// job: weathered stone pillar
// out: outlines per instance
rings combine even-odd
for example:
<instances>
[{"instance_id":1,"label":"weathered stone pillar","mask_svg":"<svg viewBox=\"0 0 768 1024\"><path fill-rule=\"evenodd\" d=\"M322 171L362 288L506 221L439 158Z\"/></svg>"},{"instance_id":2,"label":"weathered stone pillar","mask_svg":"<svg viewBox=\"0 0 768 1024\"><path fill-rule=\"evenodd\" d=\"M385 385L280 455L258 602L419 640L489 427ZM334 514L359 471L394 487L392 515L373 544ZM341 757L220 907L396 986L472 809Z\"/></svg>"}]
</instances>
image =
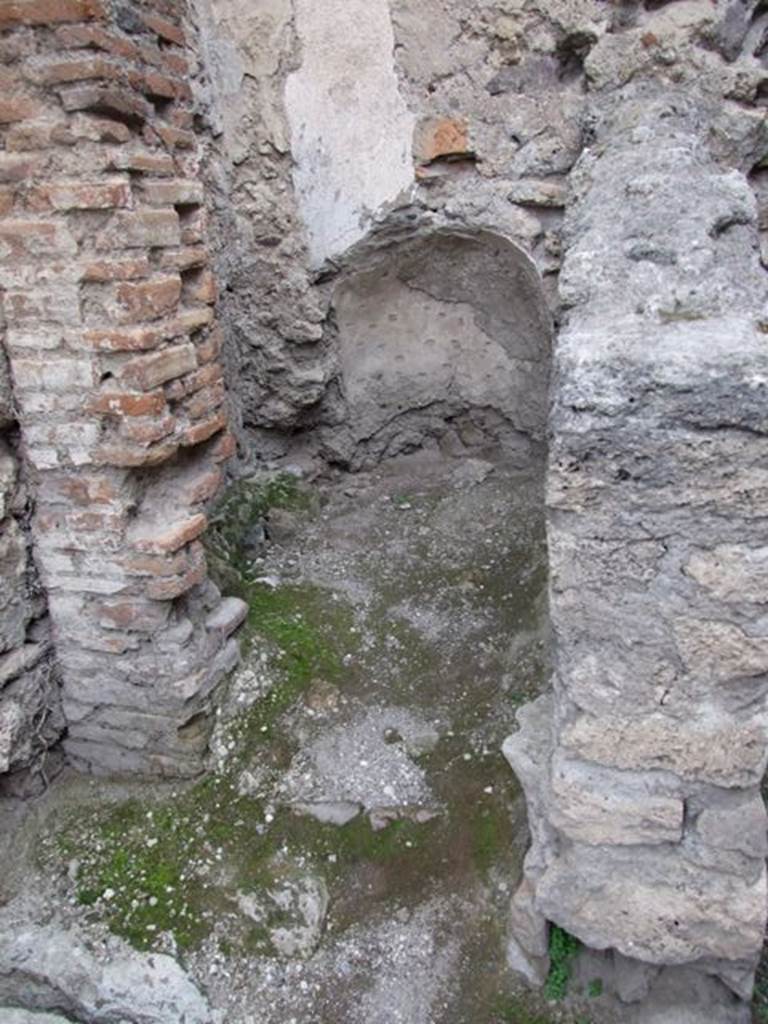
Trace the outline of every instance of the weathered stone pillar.
<instances>
[{"instance_id":1,"label":"weathered stone pillar","mask_svg":"<svg viewBox=\"0 0 768 1024\"><path fill-rule=\"evenodd\" d=\"M555 691L520 713L521 731L506 741L506 754L524 784L534 824L524 886L514 905L519 928L512 958L543 968L542 920L556 922L589 946L652 964L694 964L747 997L764 935L766 911L766 821L760 790L768 749L768 416L768 322L762 318L766 275L759 262L754 198L743 175L719 168L708 151L710 113L703 99L670 93L621 97L597 118L596 138L574 172L561 291L570 313L557 343L548 497L552 621L556 638Z\"/></svg>"},{"instance_id":2,"label":"weathered stone pillar","mask_svg":"<svg viewBox=\"0 0 768 1024\"><path fill-rule=\"evenodd\" d=\"M35 511L32 527L36 557L48 597L68 728L67 751L78 764L97 770L171 774L196 772L206 742L205 697L237 657L236 642L226 639L243 614L240 602L221 603L217 590L208 583L200 535L206 526L205 505L221 483L221 463L233 450L226 426L213 277L208 267L203 196L198 177L199 141L195 133L182 0L109 3L105 0L17 0L0 6L3 148L0 154L0 286L8 360Z\"/></svg>"}]
</instances>

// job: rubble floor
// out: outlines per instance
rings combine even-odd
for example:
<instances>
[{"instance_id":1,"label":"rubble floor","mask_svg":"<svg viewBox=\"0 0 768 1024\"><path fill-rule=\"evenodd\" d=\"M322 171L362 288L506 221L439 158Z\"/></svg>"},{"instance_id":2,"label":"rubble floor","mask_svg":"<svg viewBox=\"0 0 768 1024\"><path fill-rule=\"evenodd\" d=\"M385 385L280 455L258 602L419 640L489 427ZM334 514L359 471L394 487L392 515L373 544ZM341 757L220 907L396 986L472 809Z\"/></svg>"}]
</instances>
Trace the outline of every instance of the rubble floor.
<instances>
[{"instance_id":1,"label":"rubble floor","mask_svg":"<svg viewBox=\"0 0 768 1024\"><path fill-rule=\"evenodd\" d=\"M0 899L28 900L29 914L85 929L94 948L108 949L116 934L140 949L173 953L205 993L219 1020L231 1024L541 1024L554 1021L596 1024L602 1018L599 978L575 982L568 1008L528 992L505 966L505 921L527 843L523 795L499 751L519 707L549 683L542 466L522 468L496 449L449 455L435 449L389 460L373 471L288 482L265 520L269 541L261 547L260 523L239 520L210 560L223 585L247 598L251 610L242 632L244 658L220 706L212 742L211 770L204 779L184 785L116 784L63 775L24 815L13 836L14 867L0 884Z\"/></svg>"}]
</instances>

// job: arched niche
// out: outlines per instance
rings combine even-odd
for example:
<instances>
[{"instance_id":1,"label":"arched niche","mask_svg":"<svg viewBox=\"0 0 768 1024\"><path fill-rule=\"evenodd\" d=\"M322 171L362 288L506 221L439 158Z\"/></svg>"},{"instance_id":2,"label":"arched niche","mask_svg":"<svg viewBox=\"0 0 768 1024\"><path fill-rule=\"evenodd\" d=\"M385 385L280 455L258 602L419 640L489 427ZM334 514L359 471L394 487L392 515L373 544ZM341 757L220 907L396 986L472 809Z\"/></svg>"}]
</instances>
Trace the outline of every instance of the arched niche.
<instances>
[{"instance_id":1,"label":"arched niche","mask_svg":"<svg viewBox=\"0 0 768 1024\"><path fill-rule=\"evenodd\" d=\"M459 233L445 231L393 245L349 270L334 292L333 301L351 466L364 465L415 447L464 423L466 436L497 443L522 452L538 449L546 434L551 326L537 269L523 251L505 238L489 232Z\"/></svg>"}]
</instances>

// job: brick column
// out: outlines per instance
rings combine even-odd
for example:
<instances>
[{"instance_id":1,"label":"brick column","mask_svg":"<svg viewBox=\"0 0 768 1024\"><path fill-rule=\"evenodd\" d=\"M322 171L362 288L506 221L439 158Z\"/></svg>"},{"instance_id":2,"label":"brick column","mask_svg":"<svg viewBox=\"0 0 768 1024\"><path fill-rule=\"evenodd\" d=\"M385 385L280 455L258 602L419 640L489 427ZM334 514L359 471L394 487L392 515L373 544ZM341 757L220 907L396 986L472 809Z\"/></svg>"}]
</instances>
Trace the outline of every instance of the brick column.
<instances>
[{"instance_id":1,"label":"brick column","mask_svg":"<svg viewBox=\"0 0 768 1024\"><path fill-rule=\"evenodd\" d=\"M206 743L206 696L238 657L236 641L227 638L245 613L240 601L223 602L208 581L200 537L206 526L205 506L222 481L221 464L235 447L227 432L213 279L208 263L202 187L197 179L199 152L188 82L188 59L179 0L109 4L104 0L17 0L0 3L0 111L5 149L0 154L0 293L7 327L4 339L36 506L33 528L36 556L48 596L68 727L67 751L77 764L97 770L177 775L196 772Z\"/></svg>"}]
</instances>

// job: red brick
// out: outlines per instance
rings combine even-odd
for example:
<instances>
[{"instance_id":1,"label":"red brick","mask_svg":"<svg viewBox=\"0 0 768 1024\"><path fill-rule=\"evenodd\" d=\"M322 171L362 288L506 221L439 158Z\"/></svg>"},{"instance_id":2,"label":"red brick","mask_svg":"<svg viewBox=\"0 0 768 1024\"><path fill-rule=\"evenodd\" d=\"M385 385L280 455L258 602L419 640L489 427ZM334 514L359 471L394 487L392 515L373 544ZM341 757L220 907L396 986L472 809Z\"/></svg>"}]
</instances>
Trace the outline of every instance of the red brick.
<instances>
[{"instance_id":1,"label":"red brick","mask_svg":"<svg viewBox=\"0 0 768 1024\"><path fill-rule=\"evenodd\" d=\"M104 79L117 82L124 77L124 71L121 65L102 55L90 55L81 57L33 59L24 66L24 76L39 85L56 85L92 79Z\"/></svg>"},{"instance_id":2,"label":"red brick","mask_svg":"<svg viewBox=\"0 0 768 1024\"><path fill-rule=\"evenodd\" d=\"M187 82L190 74L190 63L186 56L176 51L172 51L168 49L161 50L162 58L162 62L160 66L169 74L179 76Z\"/></svg>"},{"instance_id":3,"label":"red brick","mask_svg":"<svg viewBox=\"0 0 768 1024\"><path fill-rule=\"evenodd\" d=\"M154 554L172 554L199 537L207 525L207 517L202 513L198 513L167 526L157 526L151 531L144 523L139 533L138 529L132 540L132 546L136 551Z\"/></svg>"},{"instance_id":4,"label":"red brick","mask_svg":"<svg viewBox=\"0 0 768 1024\"><path fill-rule=\"evenodd\" d=\"M194 125L194 118L192 110L176 105L170 112L168 119L175 127L183 129L192 129Z\"/></svg>"},{"instance_id":5,"label":"red brick","mask_svg":"<svg viewBox=\"0 0 768 1024\"><path fill-rule=\"evenodd\" d=\"M215 277L210 269L205 269L195 273L186 275L184 279L184 300L191 302L201 302L207 304L214 304L218 297Z\"/></svg>"},{"instance_id":6,"label":"red brick","mask_svg":"<svg viewBox=\"0 0 768 1024\"><path fill-rule=\"evenodd\" d=\"M220 412L211 418L188 428L182 433L179 439L180 443L183 447L192 446L199 444L207 440L215 434L226 427L227 423L226 413Z\"/></svg>"},{"instance_id":7,"label":"red brick","mask_svg":"<svg viewBox=\"0 0 768 1024\"><path fill-rule=\"evenodd\" d=\"M166 154L153 152L148 150L133 150L129 151L121 151L114 155L112 160L113 166L117 169L150 174L171 175L175 173L175 164L173 158Z\"/></svg>"},{"instance_id":8,"label":"red brick","mask_svg":"<svg viewBox=\"0 0 768 1024\"><path fill-rule=\"evenodd\" d=\"M167 385L165 390L168 398L175 401L181 399L223 379L223 374L221 368L217 363L206 366L194 373L173 381Z\"/></svg>"},{"instance_id":9,"label":"red brick","mask_svg":"<svg viewBox=\"0 0 768 1024\"><path fill-rule=\"evenodd\" d=\"M168 576L174 576L184 572L189 566L187 550L182 549L172 555L131 554L120 559L119 566L130 575L159 577Z\"/></svg>"},{"instance_id":10,"label":"red brick","mask_svg":"<svg viewBox=\"0 0 768 1024\"><path fill-rule=\"evenodd\" d=\"M154 390L159 385L190 372L196 365L195 347L188 343L171 347L148 355L138 356L122 365L118 371L119 378L146 391Z\"/></svg>"},{"instance_id":11,"label":"red brick","mask_svg":"<svg viewBox=\"0 0 768 1024\"><path fill-rule=\"evenodd\" d=\"M160 265L164 268L175 269L182 271L205 265L208 261L209 257L207 249L203 246L194 246L175 250L167 249L160 254Z\"/></svg>"},{"instance_id":12,"label":"red brick","mask_svg":"<svg viewBox=\"0 0 768 1024\"><path fill-rule=\"evenodd\" d=\"M148 14L146 13L141 16L144 23L148 28L162 38L181 47L185 46L185 36L182 28L174 23L155 14Z\"/></svg>"},{"instance_id":13,"label":"red brick","mask_svg":"<svg viewBox=\"0 0 768 1024\"><path fill-rule=\"evenodd\" d=\"M429 118L420 124L416 131L414 141L414 155L420 163L429 163L438 159L454 156L470 156L472 152L469 140L469 132L467 120L459 118Z\"/></svg>"},{"instance_id":14,"label":"red brick","mask_svg":"<svg viewBox=\"0 0 768 1024\"><path fill-rule=\"evenodd\" d=\"M0 97L0 123L6 124L33 118L41 112L42 106L38 101L20 96L12 96Z\"/></svg>"},{"instance_id":15,"label":"red brick","mask_svg":"<svg viewBox=\"0 0 768 1024\"><path fill-rule=\"evenodd\" d=\"M122 212L117 214L114 229L110 236L115 244L126 248L135 247L144 247L151 248L178 245L180 240L178 214L173 210L152 211L142 210L133 212Z\"/></svg>"},{"instance_id":16,"label":"red brick","mask_svg":"<svg viewBox=\"0 0 768 1024\"><path fill-rule=\"evenodd\" d=\"M87 346L99 351L129 352L146 351L156 348L165 338L164 332L155 328L142 326L119 328L97 328L86 330L83 336L83 340Z\"/></svg>"},{"instance_id":17,"label":"red brick","mask_svg":"<svg viewBox=\"0 0 768 1024\"><path fill-rule=\"evenodd\" d=\"M83 271L82 280L92 282L105 282L138 279L146 276L149 271L149 263L145 256L126 259L106 259L94 261L86 265Z\"/></svg>"},{"instance_id":18,"label":"red brick","mask_svg":"<svg viewBox=\"0 0 768 1024\"><path fill-rule=\"evenodd\" d=\"M72 182L38 185L28 191L26 198L28 206L36 212L44 212L48 210L65 211L76 209L101 209L122 208L130 206L132 197L130 186L126 180L99 182Z\"/></svg>"},{"instance_id":19,"label":"red brick","mask_svg":"<svg viewBox=\"0 0 768 1024\"><path fill-rule=\"evenodd\" d=\"M12 375L17 388L31 388L37 393L42 389L53 392L62 392L68 394L79 388L92 388L95 384L96 369L91 360L54 356L46 352L44 358L39 357L26 359L17 357L12 362Z\"/></svg>"},{"instance_id":20,"label":"red brick","mask_svg":"<svg viewBox=\"0 0 768 1024\"><path fill-rule=\"evenodd\" d=\"M196 307L181 311L168 328L175 334L188 334L196 331L208 325L213 321L214 313L210 307Z\"/></svg>"},{"instance_id":21,"label":"red brick","mask_svg":"<svg viewBox=\"0 0 768 1024\"><path fill-rule=\"evenodd\" d=\"M131 320L154 320L172 311L177 307L181 292L181 278L177 275L158 278L137 284L127 283L119 286L117 293L118 301L125 311L125 315Z\"/></svg>"},{"instance_id":22,"label":"red brick","mask_svg":"<svg viewBox=\"0 0 768 1024\"><path fill-rule=\"evenodd\" d=\"M77 244L64 226L57 222L14 219L0 222L0 260L7 258L18 259L25 257L54 256L73 256L77 250Z\"/></svg>"},{"instance_id":23,"label":"red brick","mask_svg":"<svg viewBox=\"0 0 768 1024\"><path fill-rule=\"evenodd\" d=\"M60 477L52 480L49 475L46 479L45 500L52 502L58 500L64 502L72 502L77 505L87 508L93 505L110 505L120 500L120 489L108 478L103 476L79 474L75 476Z\"/></svg>"},{"instance_id":24,"label":"red brick","mask_svg":"<svg viewBox=\"0 0 768 1024\"><path fill-rule=\"evenodd\" d=\"M189 150L195 148L197 144L197 137L191 132L187 131L162 123L155 123L154 129L167 147L172 148Z\"/></svg>"},{"instance_id":25,"label":"red brick","mask_svg":"<svg viewBox=\"0 0 768 1024\"><path fill-rule=\"evenodd\" d=\"M43 25L59 22L75 22L104 17L105 13L102 0L5 0L0 7L0 27L10 27L20 25Z\"/></svg>"},{"instance_id":26,"label":"red brick","mask_svg":"<svg viewBox=\"0 0 768 1024\"><path fill-rule=\"evenodd\" d=\"M191 420L198 420L222 406L225 398L225 390L222 382L202 389L194 394L185 404L184 408Z\"/></svg>"},{"instance_id":27,"label":"red brick","mask_svg":"<svg viewBox=\"0 0 768 1024\"><path fill-rule=\"evenodd\" d=\"M125 526L125 515L122 513L88 510L81 511L45 510L38 509L35 519L36 530L40 533L45 534L53 533L64 530L70 530L85 533L117 533L123 530Z\"/></svg>"},{"instance_id":28,"label":"red brick","mask_svg":"<svg viewBox=\"0 0 768 1024\"><path fill-rule=\"evenodd\" d=\"M195 542L190 549L189 565L186 571L176 576L165 578L156 578L147 582L146 589L147 596L152 599L169 601L178 597L203 581L206 577L206 564L204 550L201 544Z\"/></svg>"},{"instance_id":29,"label":"red brick","mask_svg":"<svg viewBox=\"0 0 768 1024\"><path fill-rule=\"evenodd\" d=\"M40 155L30 156L22 156L15 153L0 152L0 183L11 183L27 181L41 171L46 161L45 157Z\"/></svg>"},{"instance_id":30,"label":"red brick","mask_svg":"<svg viewBox=\"0 0 768 1024\"><path fill-rule=\"evenodd\" d=\"M204 242L207 228L207 218L206 211L202 208L198 208L193 211L186 212L181 219L181 241L183 245L188 246Z\"/></svg>"},{"instance_id":31,"label":"red brick","mask_svg":"<svg viewBox=\"0 0 768 1024\"><path fill-rule=\"evenodd\" d=\"M183 488L183 498L190 505L200 504L207 501L214 496L220 487L224 478L224 473L220 468L217 467L207 470Z\"/></svg>"},{"instance_id":32,"label":"red brick","mask_svg":"<svg viewBox=\"0 0 768 1024\"><path fill-rule=\"evenodd\" d=\"M192 98L191 90L188 84L182 80L170 77L158 71L150 70L145 72L144 79L144 91L147 95L164 99L173 99L191 102Z\"/></svg>"},{"instance_id":33,"label":"red brick","mask_svg":"<svg viewBox=\"0 0 768 1024\"><path fill-rule=\"evenodd\" d=\"M95 461L103 465L124 468L147 468L161 464L176 456L179 447L177 443L168 443L145 448L125 442L114 441L101 445L94 454Z\"/></svg>"},{"instance_id":34,"label":"red brick","mask_svg":"<svg viewBox=\"0 0 768 1024\"><path fill-rule=\"evenodd\" d=\"M90 400L87 405L87 411L94 413L108 415L119 418L130 417L143 417L163 414L167 408L165 396L162 390L150 392L102 392Z\"/></svg>"},{"instance_id":35,"label":"red brick","mask_svg":"<svg viewBox=\"0 0 768 1024\"><path fill-rule=\"evenodd\" d=\"M150 103L130 89L114 85L84 85L61 90L60 97L64 109L69 112L89 110L99 114L105 114L131 123L144 121L154 116L154 109Z\"/></svg>"},{"instance_id":36,"label":"red brick","mask_svg":"<svg viewBox=\"0 0 768 1024\"><path fill-rule=\"evenodd\" d=\"M22 122L15 123L7 127L5 133L5 146L7 152L20 152L39 151L47 148L54 142L53 135L64 128L64 123L57 124L46 121L27 120Z\"/></svg>"},{"instance_id":37,"label":"red brick","mask_svg":"<svg viewBox=\"0 0 768 1024\"><path fill-rule=\"evenodd\" d=\"M168 606L158 602L152 602L139 599L111 599L101 601L97 605L100 609L99 623L106 628L127 629L144 632L152 632L163 626L170 610Z\"/></svg>"},{"instance_id":38,"label":"red brick","mask_svg":"<svg viewBox=\"0 0 768 1024\"><path fill-rule=\"evenodd\" d=\"M34 288L26 288L22 290L7 289L3 294L3 301L8 319L11 323L25 321L47 321L60 325L78 325L81 321L81 314L79 290L76 285L68 283L49 285L39 285Z\"/></svg>"},{"instance_id":39,"label":"red brick","mask_svg":"<svg viewBox=\"0 0 768 1024\"><path fill-rule=\"evenodd\" d=\"M160 418L153 417L127 418L122 420L120 428L120 436L128 441L143 445L151 445L173 433L176 426L176 418L170 415Z\"/></svg>"},{"instance_id":40,"label":"red brick","mask_svg":"<svg viewBox=\"0 0 768 1024\"><path fill-rule=\"evenodd\" d=\"M55 39L58 46L62 48L95 48L114 55L131 59L139 59L141 55L141 50L135 43L125 37L116 35L106 30L102 26L92 24L86 25L66 25L56 30Z\"/></svg>"},{"instance_id":41,"label":"red brick","mask_svg":"<svg viewBox=\"0 0 768 1024\"><path fill-rule=\"evenodd\" d=\"M215 462L223 462L234 456L237 450L237 445L234 435L227 431L217 441L212 450L212 456Z\"/></svg>"},{"instance_id":42,"label":"red brick","mask_svg":"<svg viewBox=\"0 0 768 1024\"><path fill-rule=\"evenodd\" d=\"M122 144L128 141L132 136L130 129L122 122L87 114L75 114L68 122L66 126L54 128L51 135L53 141L59 144L68 145L73 145L81 139L98 142L106 142Z\"/></svg>"},{"instance_id":43,"label":"red brick","mask_svg":"<svg viewBox=\"0 0 768 1024\"><path fill-rule=\"evenodd\" d=\"M210 333L206 340L197 346L198 361L201 365L212 362L217 358L220 353L223 342L223 332L221 328L217 326Z\"/></svg>"},{"instance_id":44,"label":"red brick","mask_svg":"<svg viewBox=\"0 0 768 1024\"><path fill-rule=\"evenodd\" d=\"M188 205L201 205L204 198L202 183L188 179L172 179L160 181L144 181L141 186L143 199L150 205L157 206Z\"/></svg>"}]
</instances>

